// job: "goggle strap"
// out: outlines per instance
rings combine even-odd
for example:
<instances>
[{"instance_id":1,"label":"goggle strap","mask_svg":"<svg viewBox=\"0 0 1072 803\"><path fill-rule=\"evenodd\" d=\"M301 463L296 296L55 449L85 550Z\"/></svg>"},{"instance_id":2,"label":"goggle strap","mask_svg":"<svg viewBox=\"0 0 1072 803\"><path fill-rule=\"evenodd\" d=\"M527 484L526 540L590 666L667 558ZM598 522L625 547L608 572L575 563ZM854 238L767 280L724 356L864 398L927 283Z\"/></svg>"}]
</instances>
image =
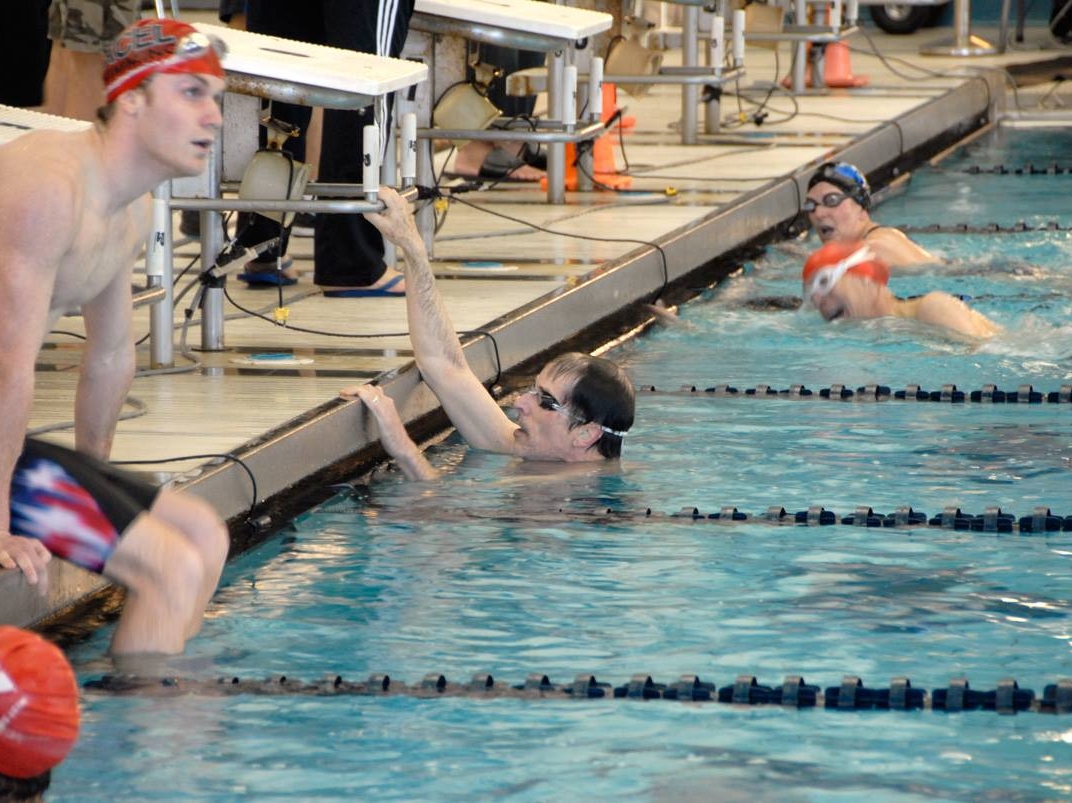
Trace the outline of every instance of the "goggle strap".
<instances>
[{"instance_id":1,"label":"goggle strap","mask_svg":"<svg viewBox=\"0 0 1072 803\"><path fill-rule=\"evenodd\" d=\"M820 269L812 280L809 287L808 296L815 294L819 279L825 276L830 278L829 285L823 295L836 285L839 280L852 268L876 258L867 245L863 245L851 254L838 262Z\"/></svg>"}]
</instances>

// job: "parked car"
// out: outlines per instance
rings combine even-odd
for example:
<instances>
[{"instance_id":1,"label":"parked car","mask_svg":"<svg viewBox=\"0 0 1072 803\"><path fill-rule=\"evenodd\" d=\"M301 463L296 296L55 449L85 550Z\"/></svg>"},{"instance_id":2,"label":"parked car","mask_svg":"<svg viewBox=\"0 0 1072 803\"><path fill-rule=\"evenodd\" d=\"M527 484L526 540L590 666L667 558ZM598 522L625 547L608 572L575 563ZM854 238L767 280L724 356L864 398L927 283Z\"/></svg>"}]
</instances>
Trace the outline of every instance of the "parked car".
<instances>
[{"instance_id":1,"label":"parked car","mask_svg":"<svg viewBox=\"0 0 1072 803\"><path fill-rule=\"evenodd\" d=\"M901 3L868 2L868 0L860 0L869 5L869 13L875 24L884 31L891 34L910 34L919 28L937 24L941 18L949 0L911 0Z\"/></svg>"}]
</instances>

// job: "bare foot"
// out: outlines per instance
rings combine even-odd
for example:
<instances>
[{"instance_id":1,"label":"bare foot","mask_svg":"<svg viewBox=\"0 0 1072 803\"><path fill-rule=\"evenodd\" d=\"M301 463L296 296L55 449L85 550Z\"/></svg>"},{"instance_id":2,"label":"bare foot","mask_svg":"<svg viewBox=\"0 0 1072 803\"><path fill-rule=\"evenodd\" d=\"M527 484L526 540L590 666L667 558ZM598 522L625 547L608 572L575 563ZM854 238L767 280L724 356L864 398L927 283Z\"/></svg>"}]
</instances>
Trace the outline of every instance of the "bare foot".
<instances>
[{"instance_id":1,"label":"bare foot","mask_svg":"<svg viewBox=\"0 0 1072 803\"><path fill-rule=\"evenodd\" d=\"M470 178L481 178L492 181L505 178L514 181L539 181L545 177L544 171L527 164L517 155L524 146L519 146L515 143L508 143L498 146L500 150L494 154L496 143L472 140L458 150L454 159L454 174Z\"/></svg>"},{"instance_id":2,"label":"bare foot","mask_svg":"<svg viewBox=\"0 0 1072 803\"><path fill-rule=\"evenodd\" d=\"M664 325L691 328L691 326L679 318L676 312L677 307L667 307L664 301L660 299L654 303L644 305L655 317L658 321Z\"/></svg>"}]
</instances>

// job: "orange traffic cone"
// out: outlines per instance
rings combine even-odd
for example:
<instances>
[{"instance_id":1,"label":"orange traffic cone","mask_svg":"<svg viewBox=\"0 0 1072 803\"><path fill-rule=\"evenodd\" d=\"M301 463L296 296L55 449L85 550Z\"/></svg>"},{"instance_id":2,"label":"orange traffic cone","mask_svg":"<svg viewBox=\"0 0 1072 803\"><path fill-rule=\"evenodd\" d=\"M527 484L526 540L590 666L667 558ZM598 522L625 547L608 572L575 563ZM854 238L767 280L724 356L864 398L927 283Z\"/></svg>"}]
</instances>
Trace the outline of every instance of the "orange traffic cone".
<instances>
[{"instance_id":1,"label":"orange traffic cone","mask_svg":"<svg viewBox=\"0 0 1072 803\"><path fill-rule=\"evenodd\" d=\"M604 82L602 85L603 112L602 119L605 121L619 111L619 107L617 103L617 88L615 84ZM622 114L619 119L621 127L625 129L633 128L636 123L636 117L633 115L628 115Z\"/></svg>"},{"instance_id":2,"label":"orange traffic cone","mask_svg":"<svg viewBox=\"0 0 1072 803\"><path fill-rule=\"evenodd\" d=\"M631 186L632 177L618 174L614 156L611 131L609 130L592 141L593 155L593 180L597 189L623 189ZM576 146L568 142L566 146L565 189L576 190L578 186ZM616 89L613 84L603 83L603 110L601 118L605 123L618 111L615 101ZM541 181L541 187L546 190L547 180L545 176Z\"/></svg>"},{"instance_id":3,"label":"orange traffic cone","mask_svg":"<svg viewBox=\"0 0 1072 803\"><path fill-rule=\"evenodd\" d=\"M827 87L836 88L849 88L866 86L869 82L869 76L853 76L851 68L849 46L841 41L828 43L825 48L824 59L824 82Z\"/></svg>"},{"instance_id":4,"label":"orange traffic cone","mask_svg":"<svg viewBox=\"0 0 1072 803\"><path fill-rule=\"evenodd\" d=\"M856 76L851 73L850 54L848 46L841 42L833 42L825 45L823 78L824 86L830 88L852 88L866 86L869 82L869 76ZM812 45L808 42L806 51L808 60L805 72L805 86L814 87L812 71L811 54ZM790 88L792 84L792 76L786 76L781 83L785 88Z\"/></svg>"}]
</instances>

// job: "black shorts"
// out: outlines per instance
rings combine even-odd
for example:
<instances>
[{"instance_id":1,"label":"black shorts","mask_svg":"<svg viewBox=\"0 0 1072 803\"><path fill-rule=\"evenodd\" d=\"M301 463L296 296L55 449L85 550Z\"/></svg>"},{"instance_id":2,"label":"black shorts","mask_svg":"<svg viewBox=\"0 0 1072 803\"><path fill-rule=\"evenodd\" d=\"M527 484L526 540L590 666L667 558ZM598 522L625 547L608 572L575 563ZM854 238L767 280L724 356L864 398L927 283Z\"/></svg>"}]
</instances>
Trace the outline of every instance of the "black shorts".
<instances>
[{"instance_id":1,"label":"black shorts","mask_svg":"<svg viewBox=\"0 0 1072 803\"><path fill-rule=\"evenodd\" d=\"M17 0L13 3L4 3L3 22L0 26L0 73L5 77L0 86L0 103L17 107L30 107L42 105L43 99L43 89L50 56L51 43L48 37L48 0Z\"/></svg>"},{"instance_id":2,"label":"black shorts","mask_svg":"<svg viewBox=\"0 0 1072 803\"><path fill-rule=\"evenodd\" d=\"M136 518L151 507L159 492L159 488L107 463L57 445L34 439L27 439L13 475L11 494L11 532L16 535L38 538L52 554L99 573L117 546L123 533Z\"/></svg>"}]
</instances>

